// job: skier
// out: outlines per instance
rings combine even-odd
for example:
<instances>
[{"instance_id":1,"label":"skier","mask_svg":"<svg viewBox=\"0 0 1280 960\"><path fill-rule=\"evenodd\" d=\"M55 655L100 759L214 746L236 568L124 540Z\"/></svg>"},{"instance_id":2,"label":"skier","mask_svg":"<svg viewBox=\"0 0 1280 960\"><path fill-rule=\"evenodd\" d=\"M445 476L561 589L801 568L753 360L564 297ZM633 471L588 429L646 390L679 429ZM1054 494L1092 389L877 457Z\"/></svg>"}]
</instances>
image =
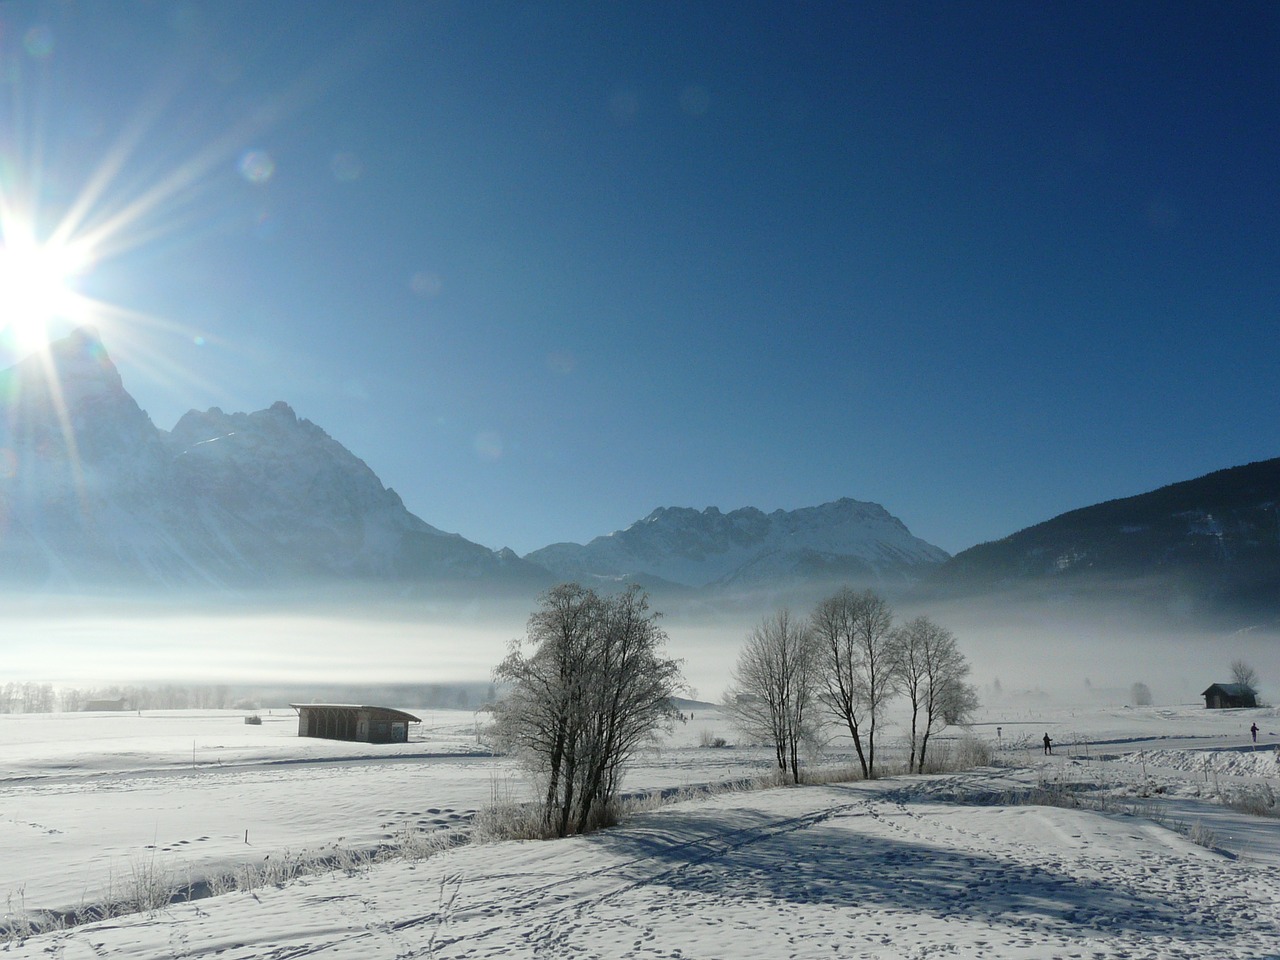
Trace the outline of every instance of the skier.
<instances>
[{"instance_id":1,"label":"skier","mask_svg":"<svg viewBox=\"0 0 1280 960\"><path fill-rule=\"evenodd\" d=\"M1051 743L1052 743L1051 739L1048 733L1046 732L1043 737L1044 753L1046 755L1052 755Z\"/></svg>"}]
</instances>

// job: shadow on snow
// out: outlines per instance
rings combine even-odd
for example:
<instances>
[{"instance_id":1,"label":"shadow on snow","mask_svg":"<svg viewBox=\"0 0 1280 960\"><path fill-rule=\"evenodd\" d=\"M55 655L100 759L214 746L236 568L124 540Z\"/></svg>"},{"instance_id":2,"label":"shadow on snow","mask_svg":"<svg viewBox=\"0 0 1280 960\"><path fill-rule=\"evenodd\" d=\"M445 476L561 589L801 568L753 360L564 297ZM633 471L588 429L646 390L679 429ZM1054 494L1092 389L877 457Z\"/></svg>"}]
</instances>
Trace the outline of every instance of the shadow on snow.
<instances>
[{"instance_id":1,"label":"shadow on snow","mask_svg":"<svg viewBox=\"0 0 1280 960\"><path fill-rule=\"evenodd\" d=\"M618 874L634 877L635 885L661 884L675 891L846 908L891 909L1067 934L1084 930L1171 937L1228 935L1231 926L1201 914L1191 890L1183 897L1164 889L1148 893L1121 879L1080 880L1046 866L1023 863L997 855L960 851L908 839L886 839L861 832L848 821L876 816L864 807L786 819L744 812L738 822L746 825L726 832L723 814L665 811L660 824L598 834L593 839L627 860ZM664 867L655 876L652 863Z\"/></svg>"}]
</instances>

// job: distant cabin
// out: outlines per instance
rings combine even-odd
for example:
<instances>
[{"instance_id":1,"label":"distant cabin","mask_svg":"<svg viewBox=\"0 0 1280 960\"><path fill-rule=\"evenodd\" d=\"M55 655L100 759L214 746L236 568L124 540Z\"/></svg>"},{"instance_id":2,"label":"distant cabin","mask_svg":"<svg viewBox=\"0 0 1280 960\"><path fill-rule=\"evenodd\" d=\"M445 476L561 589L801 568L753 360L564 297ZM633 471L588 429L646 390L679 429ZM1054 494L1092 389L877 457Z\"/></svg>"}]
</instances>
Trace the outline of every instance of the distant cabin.
<instances>
[{"instance_id":1,"label":"distant cabin","mask_svg":"<svg viewBox=\"0 0 1280 960\"><path fill-rule=\"evenodd\" d=\"M405 712L385 707L345 704L290 704L299 714L299 736L371 743L403 743L408 741L408 724L422 722L417 717Z\"/></svg>"},{"instance_id":2,"label":"distant cabin","mask_svg":"<svg viewBox=\"0 0 1280 960\"><path fill-rule=\"evenodd\" d=\"M84 701L81 711L88 712L92 711L94 712L109 711L118 712L126 709L126 701L122 698L118 699L93 699Z\"/></svg>"},{"instance_id":3,"label":"distant cabin","mask_svg":"<svg viewBox=\"0 0 1280 960\"><path fill-rule=\"evenodd\" d=\"M1245 707L1257 707L1255 691L1245 685L1230 683L1222 684L1214 683L1201 694L1205 699L1207 709L1215 709Z\"/></svg>"}]
</instances>

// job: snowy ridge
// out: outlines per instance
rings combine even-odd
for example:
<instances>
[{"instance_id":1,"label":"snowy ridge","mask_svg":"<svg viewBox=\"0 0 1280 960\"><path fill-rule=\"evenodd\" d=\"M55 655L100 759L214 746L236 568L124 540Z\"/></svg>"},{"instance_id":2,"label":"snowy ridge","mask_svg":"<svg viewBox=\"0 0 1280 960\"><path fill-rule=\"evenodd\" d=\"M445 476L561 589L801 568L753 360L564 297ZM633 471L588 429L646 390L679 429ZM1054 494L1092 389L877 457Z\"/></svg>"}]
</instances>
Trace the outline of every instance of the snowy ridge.
<instances>
[{"instance_id":1,"label":"snowy ridge","mask_svg":"<svg viewBox=\"0 0 1280 960\"><path fill-rule=\"evenodd\" d=\"M526 559L544 566L561 578L589 580L642 579L664 581L694 588L742 586L801 579L911 580L948 558L946 552L912 535L903 523L879 505L846 498L814 507L768 513L749 506L724 514L718 509L660 508L624 530L596 538L585 545L557 543L526 555Z\"/></svg>"},{"instance_id":2,"label":"snowy ridge","mask_svg":"<svg viewBox=\"0 0 1280 960\"><path fill-rule=\"evenodd\" d=\"M1127 606L1241 627L1276 623L1280 616L1280 532L1276 507L1280 501L1280 457L1216 471L1148 492L1072 510L998 540L963 550L935 572L938 587L955 593L1017 592L1029 597L1096 607L1111 595L1122 597Z\"/></svg>"}]
</instances>

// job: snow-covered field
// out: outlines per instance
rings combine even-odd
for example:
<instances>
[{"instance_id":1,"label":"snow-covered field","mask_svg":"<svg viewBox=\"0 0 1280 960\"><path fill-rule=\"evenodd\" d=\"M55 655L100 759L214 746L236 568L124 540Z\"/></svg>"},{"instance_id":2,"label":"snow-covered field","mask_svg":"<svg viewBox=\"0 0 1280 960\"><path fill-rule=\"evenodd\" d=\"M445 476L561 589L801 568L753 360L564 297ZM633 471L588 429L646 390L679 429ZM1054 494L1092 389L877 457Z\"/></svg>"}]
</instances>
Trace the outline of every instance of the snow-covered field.
<instances>
[{"instance_id":1,"label":"snow-covered field","mask_svg":"<svg viewBox=\"0 0 1280 960\"><path fill-rule=\"evenodd\" d=\"M623 957L1280 957L1280 821L1223 804L1220 797L1251 798L1255 807L1280 792L1280 718L1271 710L1219 711L1179 708L1004 709L987 714L971 731L994 747L999 766L971 772L696 797L636 815L619 828L567 841L459 845L425 859L364 860L359 855L435 831L462 832L475 810L530 791L516 766L480 751L472 713L430 711L408 744L378 747L298 738L292 711L267 713L258 727L231 711L0 717L0 905L10 925L43 910L75 910L159 881L184 884L301 858L330 856L348 867L5 942L0 950L14 957L428 958L506 956ZM769 765L762 750L700 748L704 734L735 738L725 720L707 708L638 761L627 782L629 789L679 787L751 776ZM1048 731L1056 754L1045 758L1039 740ZM1246 729L1256 720L1261 732L1255 748ZM848 762L838 744L828 763Z\"/></svg>"}]
</instances>

